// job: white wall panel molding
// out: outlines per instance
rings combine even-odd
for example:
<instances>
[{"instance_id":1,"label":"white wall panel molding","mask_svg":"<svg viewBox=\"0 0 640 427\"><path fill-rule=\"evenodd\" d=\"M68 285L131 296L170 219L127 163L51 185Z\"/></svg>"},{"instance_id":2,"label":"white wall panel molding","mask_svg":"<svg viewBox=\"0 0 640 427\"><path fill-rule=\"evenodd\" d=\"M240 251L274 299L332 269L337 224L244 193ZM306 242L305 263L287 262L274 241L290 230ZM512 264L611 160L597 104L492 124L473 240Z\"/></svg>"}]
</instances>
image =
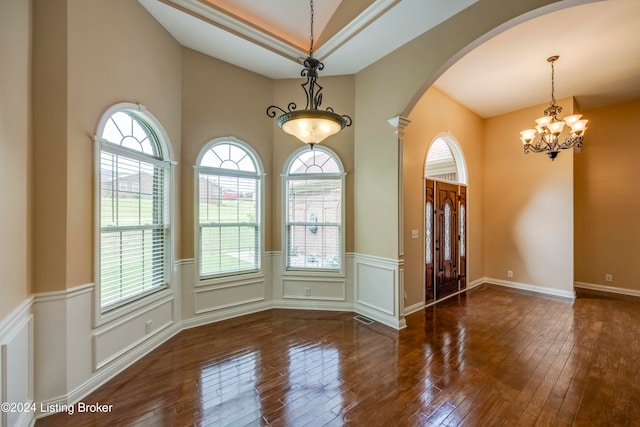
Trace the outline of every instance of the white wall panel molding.
<instances>
[{"instance_id":1,"label":"white wall panel molding","mask_svg":"<svg viewBox=\"0 0 640 427\"><path fill-rule=\"evenodd\" d=\"M44 303L54 301L65 300L87 293L92 292L94 288L94 283L89 283L64 290L48 292L39 293L34 295L33 299L35 304L40 303Z\"/></svg>"},{"instance_id":2,"label":"white wall panel molding","mask_svg":"<svg viewBox=\"0 0 640 427\"><path fill-rule=\"evenodd\" d=\"M33 403L33 317L31 313L32 298L26 298L7 318L0 320L0 402L20 404ZM18 412L12 412L0 411L0 427L27 426L32 423L34 414L28 411Z\"/></svg>"},{"instance_id":3,"label":"white wall panel molding","mask_svg":"<svg viewBox=\"0 0 640 427\"><path fill-rule=\"evenodd\" d=\"M176 323L169 327L164 329L143 342L121 357L99 371L95 372L90 378L77 387L65 394L38 402L38 408L41 402L43 406L72 405L76 403L129 367L179 332L181 327ZM41 418L49 414L39 413L36 418Z\"/></svg>"},{"instance_id":4,"label":"white wall panel molding","mask_svg":"<svg viewBox=\"0 0 640 427\"><path fill-rule=\"evenodd\" d=\"M198 315L205 313L258 302L265 300L265 283L263 278L251 279L246 280L237 278L222 284L218 284L205 287L199 287L195 289L193 294L194 300L194 314Z\"/></svg>"},{"instance_id":5,"label":"white wall panel molding","mask_svg":"<svg viewBox=\"0 0 640 427\"><path fill-rule=\"evenodd\" d=\"M283 287L283 299L317 300L346 301L346 281L343 279L338 279L318 277L286 277L282 279Z\"/></svg>"},{"instance_id":6,"label":"white wall panel molding","mask_svg":"<svg viewBox=\"0 0 640 427\"><path fill-rule=\"evenodd\" d=\"M184 319L182 322L182 329L188 329L216 322L263 311L273 308L272 303L265 301L259 301L261 302L248 303L239 305L235 305L221 309L205 312L192 318Z\"/></svg>"},{"instance_id":7,"label":"white wall panel molding","mask_svg":"<svg viewBox=\"0 0 640 427\"><path fill-rule=\"evenodd\" d=\"M179 324L175 317L174 298L167 298L150 305L141 310L126 315L114 321L95 329L92 338L93 369L97 371L116 360L124 357L138 347L145 341L150 339L175 324Z\"/></svg>"},{"instance_id":8,"label":"white wall panel molding","mask_svg":"<svg viewBox=\"0 0 640 427\"><path fill-rule=\"evenodd\" d=\"M354 258L355 304L355 311L393 328L400 329L406 327L404 316L403 298L404 294L402 260L396 260L361 254L355 254Z\"/></svg>"}]
</instances>

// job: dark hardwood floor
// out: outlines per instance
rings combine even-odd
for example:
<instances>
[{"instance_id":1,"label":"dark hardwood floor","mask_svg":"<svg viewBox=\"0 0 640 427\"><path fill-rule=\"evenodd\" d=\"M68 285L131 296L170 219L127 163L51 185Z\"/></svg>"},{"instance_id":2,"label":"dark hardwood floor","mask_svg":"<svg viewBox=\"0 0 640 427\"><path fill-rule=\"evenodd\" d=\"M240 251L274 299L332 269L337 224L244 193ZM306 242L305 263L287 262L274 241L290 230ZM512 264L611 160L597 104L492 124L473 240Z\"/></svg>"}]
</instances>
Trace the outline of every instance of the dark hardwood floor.
<instances>
[{"instance_id":1,"label":"dark hardwood floor","mask_svg":"<svg viewBox=\"0 0 640 427\"><path fill-rule=\"evenodd\" d=\"M558 426L582 425L605 426L640 425L640 302L582 293L574 302L485 285L407 317L408 328L398 332L378 324L366 325L354 320L354 313L273 310L183 331L83 400L114 406L107 414L57 414L39 420L35 426L225 426L264 425L287 426L388 426L453 425Z\"/></svg>"}]
</instances>

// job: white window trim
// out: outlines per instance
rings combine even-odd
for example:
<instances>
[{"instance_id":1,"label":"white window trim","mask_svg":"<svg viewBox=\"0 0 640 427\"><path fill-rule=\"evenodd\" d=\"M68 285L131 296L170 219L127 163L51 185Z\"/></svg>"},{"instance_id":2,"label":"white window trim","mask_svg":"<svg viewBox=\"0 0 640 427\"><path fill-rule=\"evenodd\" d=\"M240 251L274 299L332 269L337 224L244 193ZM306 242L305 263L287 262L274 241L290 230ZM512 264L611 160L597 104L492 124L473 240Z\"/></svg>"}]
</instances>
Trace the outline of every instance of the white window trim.
<instances>
[{"instance_id":1,"label":"white window trim","mask_svg":"<svg viewBox=\"0 0 640 427\"><path fill-rule=\"evenodd\" d=\"M194 243L195 286L200 287L223 284L238 280L264 279L264 260L265 220L264 197L265 187L265 174L261 159L257 152L247 143L233 136L213 138L201 149L196 159L196 163L193 167L194 171ZM259 193L257 203L258 211L258 268L254 270L231 272L212 276L200 277L200 267L201 257L199 243L200 239L199 224L199 197L199 176L201 171L210 171L215 168L204 166L199 166L207 152L215 145L221 143L231 143L248 152L253 158L257 169L257 173L250 173L245 171L231 172L230 176L238 176L245 175L253 178L257 177ZM220 175L220 171L216 169L217 174Z\"/></svg>"},{"instance_id":2,"label":"white window trim","mask_svg":"<svg viewBox=\"0 0 640 427\"><path fill-rule=\"evenodd\" d=\"M289 169L293 161L302 153L310 149L306 146L302 147L296 150L289 156L284 165L283 171L281 175L281 195L282 229L281 233L282 263L281 267L282 275L286 277L331 277L342 278L346 277L346 267L345 232L344 228L346 215L346 209L345 205L346 195L346 173L340 157L332 150L324 146L317 145L312 149L323 151L331 155L338 165L340 172L336 173L310 174L289 174ZM287 266L288 240L288 201L287 182L292 179L335 179L338 178L341 180L341 222L339 226L340 238L340 269L291 268Z\"/></svg>"},{"instance_id":3,"label":"white window trim","mask_svg":"<svg viewBox=\"0 0 640 427\"><path fill-rule=\"evenodd\" d=\"M149 306L159 301L171 299L176 294L174 272L176 248L175 224L176 212L175 198L176 190L175 168L177 164L173 159L173 150L167 133L157 118L142 105L128 102L123 102L114 105L107 109L102 115L98 125L96 134L91 138L94 143L94 285L94 312L93 327L95 328L113 321L123 316ZM149 126L157 137L164 155L164 160L155 160L151 157L143 156L145 161L169 164L168 202L169 226L169 257L167 268L167 276L168 286L140 296L120 306L115 307L106 312L102 312L100 285L100 246L101 178L100 173L101 151L114 149L118 152L122 152L131 157L140 156L138 153L125 147L117 147L98 138L110 117L115 113L120 111L125 111L135 114Z\"/></svg>"}]
</instances>

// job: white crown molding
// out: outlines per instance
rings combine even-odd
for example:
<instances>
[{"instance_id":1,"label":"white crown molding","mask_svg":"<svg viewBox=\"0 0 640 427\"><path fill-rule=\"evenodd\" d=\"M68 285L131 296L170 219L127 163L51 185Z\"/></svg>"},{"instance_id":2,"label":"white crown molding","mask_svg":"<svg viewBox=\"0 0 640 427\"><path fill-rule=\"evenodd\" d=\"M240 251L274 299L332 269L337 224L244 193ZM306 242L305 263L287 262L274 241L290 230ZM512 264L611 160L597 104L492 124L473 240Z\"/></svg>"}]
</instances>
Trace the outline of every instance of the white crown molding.
<instances>
[{"instance_id":1,"label":"white crown molding","mask_svg":"<svg viewBox=\"0 0 640 427\"><path fill-rule=\"evenodd\" d=\"M351 39L378 18L391 7L401 0L376 0L353 20L339 31L335 33L332 37L320 46L315 52L317 57L321 58L325 58Z\"/></svg>"},{"instance_id":2,"label":"white crown molding","mask_svg":"<svg viewBox=\"0 0 640 427\"><path fill-rule=\"evenodd\" d=\"M308 55L307 53L287 42L281 39L267 33L263 30L240 20L204 3L197 0L160 0L164 3L175 8L186 10L225 30L242 38L262 46L285 57L295 61L299 57Z\"/></svg>"}]
</instances>

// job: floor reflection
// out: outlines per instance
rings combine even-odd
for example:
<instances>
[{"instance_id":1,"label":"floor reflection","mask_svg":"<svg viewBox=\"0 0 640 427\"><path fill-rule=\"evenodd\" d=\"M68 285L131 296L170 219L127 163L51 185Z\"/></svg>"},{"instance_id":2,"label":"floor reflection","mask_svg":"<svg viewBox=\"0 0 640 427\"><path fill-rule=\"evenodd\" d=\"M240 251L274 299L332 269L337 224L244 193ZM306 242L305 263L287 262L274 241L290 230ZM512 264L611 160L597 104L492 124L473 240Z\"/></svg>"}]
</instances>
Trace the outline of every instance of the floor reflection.
<instances>
[{"instance_id":1,"label":"floor reflection","mask_svg":"<svg viewBox=\"0 0 640 427\"><path fill-rule=\"evenodd\" d=\"M258 354L256 351L238 356L205 367L201 370L200 377L202 425L246 425L259 424L262 415L260 398L257 389L257 376Z\"/></svg>"},{"instance_id":2,"label":"floor reflection","mask_svg":"<svg viewBox=\"0 0 640 427\"><path fill-rule=\"evenodd\" d=\"M288 349L289 368L289 388L284 399L287 410L287 420L298 425L306 425L331 410L339 411L342 406L341 383L340 379L341 375L340 352L335 348L312 345L295 346Z\"/></svg>"}]
</instances>

